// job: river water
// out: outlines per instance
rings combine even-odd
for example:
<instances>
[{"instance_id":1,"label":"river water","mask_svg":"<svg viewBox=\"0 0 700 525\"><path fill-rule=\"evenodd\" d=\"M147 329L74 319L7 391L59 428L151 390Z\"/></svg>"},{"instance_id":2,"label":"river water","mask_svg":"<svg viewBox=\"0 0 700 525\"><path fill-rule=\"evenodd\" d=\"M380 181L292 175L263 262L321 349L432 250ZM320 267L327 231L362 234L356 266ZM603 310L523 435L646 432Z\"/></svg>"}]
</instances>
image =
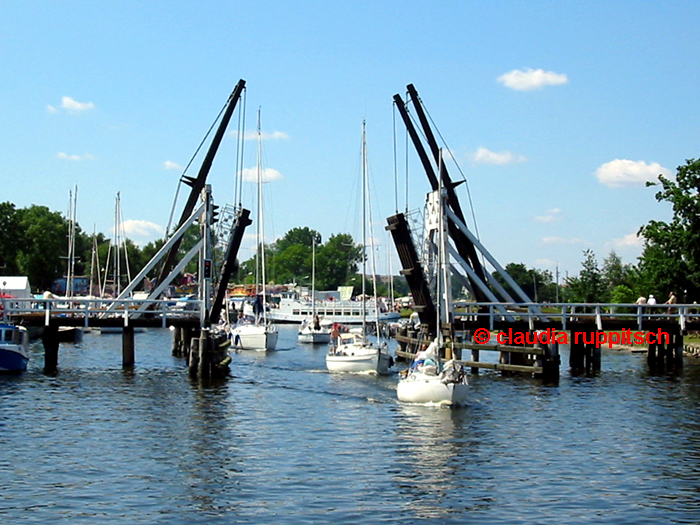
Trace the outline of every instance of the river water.
<instances>
[{"instance_id":1,"label":"river water","mask_svg":"<svg viewBox=\"0 0 700 525\"><path fill-rule=\"evenodd\" d=\"M155 329L136 334L136 367L130 372L121 369L121 336L87 333L79 345L61 344L58 375L43 376L43 346L35 343L27 373L0 378L0 522L56 523L513 523L700 523L700 366L690 359L680 374L650 375L643 355L604 350L600 374L573 378L568 372L568 353L562 354L562 375L558 386L546 386L531 378L504 378L492 372L470 377L470 404L460 409L400 405L395 397L396 378L326 373L323 348L296 344L296 327L282 325L278 351L267 353L241 352L233 355L231 378L206 387L189 380L183 360L171 356L171 332Z\"/></svg>"}]
</instances>

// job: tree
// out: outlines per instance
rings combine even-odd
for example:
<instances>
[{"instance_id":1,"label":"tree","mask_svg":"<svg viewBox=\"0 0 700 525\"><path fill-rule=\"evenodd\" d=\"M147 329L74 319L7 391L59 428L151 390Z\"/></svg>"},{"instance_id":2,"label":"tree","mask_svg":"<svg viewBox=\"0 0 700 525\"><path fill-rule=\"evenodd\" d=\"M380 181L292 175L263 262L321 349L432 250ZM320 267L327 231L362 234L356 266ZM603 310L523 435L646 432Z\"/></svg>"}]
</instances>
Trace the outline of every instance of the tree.
<instances>
[{"instance_id":1,"label":"tree","mask_svg":"<svg viewBox=\"0 0 700 525\"><path fill-rule=\"evenodd\" d=\"M598 303L607 302L608 296L608 292L604 282L604 278L598 266L597 260L592 250L589 249L584 251L584 260L582 263L582 269L578 276L569 278L567 282L566 293L566 300L571 302L594 303Z\"/></svg>"},{"instance_id":2,"label":"tree","mask_svg":"<svg viewBox=\"0 0 700 525\"><path fill-rule=\"evenodd\" d=\"M0 274L5 275L14 275L20 272L17 263L17 258L20 246L25 243L22 239L18 215L13 204L9 202L0 203L0 232L3 232L0 236Z\"/></svg>"},{"instance_id":3,"label":"tree","mask_svg":"<svg viewBox=\"0 0 700 525\"><path fill-rule=\"evenodd\" d=\"M639 233L645 238L644 247L639 266L641 280L650 292L664 298L670 291L682 292L688 290L687 298L681 297L682 301L688 302L700 294L700 159L692 159L677 168L675 181L662 175L658 175L658 182L648 182L647 186L662 187L655 195L656 200L660 202L665 201L671 204L673 209L673 217L670 223L653 220L641 228Z\"/></svg>"},{"instance_id":4,"label":"tree","mask_svg":"<svg viewBox=\"0 0 700 525\"><path fill-rule=\"evenodd\" d=\"M532 301L545 302L554 302L556 299L556 283L554 283L552 274L549 270L529 269L522 263L508 263L504 269L506 272ZM519 300L519 298L512 288L499 273L494 272L494 277L514 299Z\"/></svg>"},{"instance_id":5,"label":"tree","mask_svg":"<svg viewBox=\"0 0 700 525\"><path fill-rule=\"evenodd\" d=\"M55 280L63 274L66 268L68 228L68 223L59 213L50 211L47 207L34 205L29 208L17 210L19 227L23 244L19 250L17 257L18 268L20 273L27 276L31 284L39 290L49 290Z\"/></svg>"},{"instance_id":6,"label":"tree","mask_svg":"<svg viewBox=\"0 0 700 525\"><path fill-rule=\"evenodd\" d=\"M350 276L356 273L358 268L358 263L362 261L362 246L354 244L351 234L346 234L332 235L326 243L317 249L316 277L319 289L332 290L339 286L347 284Z\"/></svg>"}]
</instances>

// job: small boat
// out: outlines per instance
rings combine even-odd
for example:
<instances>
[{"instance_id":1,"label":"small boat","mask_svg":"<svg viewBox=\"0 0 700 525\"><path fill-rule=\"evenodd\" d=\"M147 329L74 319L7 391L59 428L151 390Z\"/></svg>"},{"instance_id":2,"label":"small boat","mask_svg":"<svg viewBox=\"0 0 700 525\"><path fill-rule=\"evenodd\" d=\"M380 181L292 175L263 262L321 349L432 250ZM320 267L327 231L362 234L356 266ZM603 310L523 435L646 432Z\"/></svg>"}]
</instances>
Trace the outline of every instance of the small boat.
<instances>
[{"instance_id":1,"label":"small boat","mask_svg":"<svg viewBox=\"0 0 700 525\"><path fill-rule=\"evenodd\" d=\"M399 401L407 403L426 404L439 404L459 406L465 404L468 392L468 385L463 367L451 359L442 365L439 358L438 345L434 340L426 350L418 352L410 368L401 375L397 388L397 396Z\"/></svg>"},{"instance_id":2,"label":"small boat","mask_svg":"<svg viewBox=\"0 0 700 525\"><path fill-rule=\"evenodd\" d=\"M362 131L362 196L363 204L362 227L362 244L363 250L362 265L362 289L361 314L362 326L359 333L353 332L335 335L332 338L326 358L327 369L332 372L369 372L379 374L388 374L390 369L393 365L393 359L390 354L386 342L381 344L372 342L367 338L366 310L365 277L366 273L367 219L366 207L367 197L367 158L365 124L363 120ZM375 333L380 334L379 325ZM373 263L373 274L376 267ZM376 286L375 288L375 304L376 302Z\"/></svg>"},{"instance_id":3,"label":"small boat","mask_svg":"<svg viewBox=\"0 0 700 525\"><path fill-rule=\"evenodd\" d=\"M325 324L318 322L316 318L310 322L304 321L300 327L298 334L298 342L302 343L319 344L326 344L330 343L331 335L331 328Z\"/></svg>"},{"instance_id":4,"label":"small boat","mask_svg":"<svg viewBox=\"0 0 700 525\"><path fill-rule=\"evenodd\" d=\"M316 239L314 238L312 244L312 316L310 320L306 319L301 324L298 334L298 341L301 343L322 344L326 344L330 343L331 333L331 327L326 323L322 324L315 308L315 253Z\"/></svg>"},{"instance_id":5,"label":"small boat","mask_svg":"<svg viewBox=\"0 0 700 525\"><path fill-rule=\"evenodd\" d=\"M26 370L29 357L29 337L26 327L0 322L0 372L21 372Z\"/></svg>"},{"instance_id":6,"label":"small boat","mask_svg":"<svg viewBox=\"0 0 700 525\"><path fill-rule=\"evenodd\" d=\"M369 341L365 335L356 333L344 333L339 335L339 343L335 346L331 346L326 357L327 369L332 372L370 372L382 375L388 374L390 369L393 365L393 359L389 353L386 344L378 345Z\"/></svg>"}]
</instances>

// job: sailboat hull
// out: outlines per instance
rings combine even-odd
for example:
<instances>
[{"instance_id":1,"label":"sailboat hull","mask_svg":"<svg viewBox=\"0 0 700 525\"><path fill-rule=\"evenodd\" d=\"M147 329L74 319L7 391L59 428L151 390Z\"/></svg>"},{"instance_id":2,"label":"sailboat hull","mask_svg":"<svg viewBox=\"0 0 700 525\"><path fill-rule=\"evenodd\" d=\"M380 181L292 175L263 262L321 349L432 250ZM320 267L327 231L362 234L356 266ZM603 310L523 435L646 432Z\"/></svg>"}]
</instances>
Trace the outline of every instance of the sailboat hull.
<instances>
[{"instance_id":1,"label":"sailboat hull","mask_svg":"<svg viewBox=\"0 0 700 525\"><path fill-rule=\"evenodd\" d=\"M439 376L427 376L423 374L410 375L405 379L400 380L397 386L397 394L398 400L405 403L428 404L463 405L466 403L468 392L468 386L465 382L453 383L443 383Z\"/></svg>"},{"instance_id":2,"label":"sailboat hull","mask_svg":"<svg viewBox=\"0 0 700 525\"><path fill-rule=\"evenodd\" d=\"M330 329L326 328L314 329L311 325L307 325L299 330L298 337L298 342L312 344L326 344L330 343Z\"/></svg>"},{"instance_id":3,"label":"sailboat hull","mask_svg":"<svg viewBox=\"0 0 700 525\"><path fill-rule=\"evenodd\" d=\"M239 350L251 350L260 351L275 350L278 338L278 332L270 326L258 325L242 325L233 328L230 334L232 347Z\"/></svg>"},{"instance_id":4,"label":"sailboat hull","mask_svg":"<svg viewBox=\"0 0 700 525\"><path fill-rule=\"evenodd\" d=\"M326 361L327 369L332 372L348 372L359 373L366 372L375 373L383 375L388 374L392 363L391 356L381 351L377 348L361 348L356 351L348 350L334 354L329 353L326 357Z\"/></svg>"}]
</instances>

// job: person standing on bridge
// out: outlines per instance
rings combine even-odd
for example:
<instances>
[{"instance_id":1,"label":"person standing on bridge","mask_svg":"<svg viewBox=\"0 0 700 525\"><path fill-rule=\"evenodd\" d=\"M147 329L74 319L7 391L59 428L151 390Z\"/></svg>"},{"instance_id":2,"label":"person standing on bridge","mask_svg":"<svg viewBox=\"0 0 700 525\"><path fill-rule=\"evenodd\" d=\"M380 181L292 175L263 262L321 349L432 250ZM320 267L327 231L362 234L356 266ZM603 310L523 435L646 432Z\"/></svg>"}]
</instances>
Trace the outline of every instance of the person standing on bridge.
<instances>
[{"instance_id":1,"label":"person standing on bridge","mask_svg":"<svg viewBox=\"0 0 700 525\"><path fill-rule=\"evenodd\" d=\"M636 301L635 304L639 305L643 305L647 304L647 300L644 296L640 296Z\"/></svg>"},{"instance_id":2,"label":"person standing on bridge","mask_svg":"<svg viewBox=\"0 0 700 525\"><path fill-rule=\"evenodd\" d=\"M665 302L665 304L674 305L677 303L677 299L674 292L672 290L669 295L669 299ZM676 310L675 308L669 308L668 311L669 315L675 314Z\"/></svg>"}]
</instances>

